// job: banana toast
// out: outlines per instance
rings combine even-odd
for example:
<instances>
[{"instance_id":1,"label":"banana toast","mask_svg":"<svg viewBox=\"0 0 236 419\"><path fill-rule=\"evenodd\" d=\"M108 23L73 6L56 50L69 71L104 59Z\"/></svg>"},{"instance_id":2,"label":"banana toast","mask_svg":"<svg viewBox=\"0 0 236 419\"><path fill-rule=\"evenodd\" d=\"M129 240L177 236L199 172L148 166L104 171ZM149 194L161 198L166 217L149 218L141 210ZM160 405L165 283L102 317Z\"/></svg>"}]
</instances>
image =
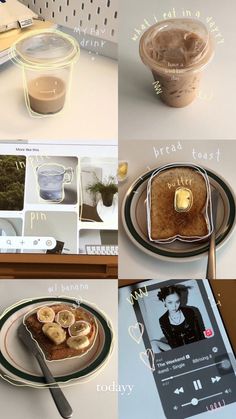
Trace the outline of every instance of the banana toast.
<instances>
[{"instance_id":1,"label":"banana toast","mask_svg":"<svg viewBox=\"0 0 236 419\"><path fill-rule=\"evenodd\" d=\"M92 348L97 336L97 323L95 317L90 313L81 307L75 308L66 304L57 304L53 305L40 307L24 318L24 324L31 333L33 337L37 342L44 354L46 359L51 361L64 359L81 356L88 352Z\"/></svg>"}]
</instances>

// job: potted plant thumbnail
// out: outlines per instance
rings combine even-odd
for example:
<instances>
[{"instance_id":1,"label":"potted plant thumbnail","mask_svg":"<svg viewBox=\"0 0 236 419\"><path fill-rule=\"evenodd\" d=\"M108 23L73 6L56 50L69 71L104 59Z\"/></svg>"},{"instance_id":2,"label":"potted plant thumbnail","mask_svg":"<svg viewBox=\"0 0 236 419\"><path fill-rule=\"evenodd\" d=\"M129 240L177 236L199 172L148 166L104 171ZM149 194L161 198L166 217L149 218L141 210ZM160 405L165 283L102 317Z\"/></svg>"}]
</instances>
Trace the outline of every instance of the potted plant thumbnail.
<instances>
[{"instance_id":1,"label":"potted plant thumbnail","mask_svg":"<svg viewBox=\"0 0 236 419\"><path fill-rule=\"evenodd\" d=\"M89 185L87 189L91 193L95 195L100 192L102 199L103 205L107 207L111 207L113 203L113 200L114 196L118 191L118 186L116 181L116 177L110 176L108 178L102 181L101 182L98 178L93 184Z\"/></svg>"}]
</instances>

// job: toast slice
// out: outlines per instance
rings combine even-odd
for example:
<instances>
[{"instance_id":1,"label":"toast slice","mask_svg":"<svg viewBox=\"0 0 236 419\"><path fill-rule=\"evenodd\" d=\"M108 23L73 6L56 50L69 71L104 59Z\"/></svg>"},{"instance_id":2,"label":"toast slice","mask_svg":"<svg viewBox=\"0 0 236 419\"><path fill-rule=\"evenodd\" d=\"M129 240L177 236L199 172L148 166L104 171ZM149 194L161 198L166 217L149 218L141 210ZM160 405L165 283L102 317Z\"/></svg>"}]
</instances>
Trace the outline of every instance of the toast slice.
<instances>
[{"instance_id":1,"label":"toast slice","mask_svg":"<svg viewBox=\"0 0 236 419\"><path fill-rule=\"evenodd\" d=\"M191 166L189 167L176 166L161 171L151 178L150 195L150 223L149 238L153 241L166 241L179 238L187 241L206 238L210 233L209 223L207 218L208 196L208 192L206 180L200 172ZM191 194L192 202L191 207L185 212L178 212L175 206L176 194L179 189L187 191Z\"/></svg>"},{"instance_id":2,"label":"toast slice","mask_svg":"<svg viewBox=\"0 0 236 419\"><path fill-rule=\"evenodd\" d=\"M88 352L92 347L96 339L97 335L97 323L95 317L87 311L80 307L74 308L69 305L65 304L57 304L48 306L50 308L55 312L55 316L59 312L63 310L67 310L74 314L75 318L75 321L79 321L83 320L89 323L91 327L87 337L89 340L89 344L86 348L80 349L75 349L68 346L67 342L70 337L69 331L68 327L63 329L66 333L66 337L65 341L59 344L56 344L50 340L48 336L43 333L43 325L45 324L38 320L37 310L25 318L24 323L29 331L30 331L33 337L37 342L44 354L46 359L50 361L59 360L80 356L81 356Z\"/></svg>"}]
</instances>

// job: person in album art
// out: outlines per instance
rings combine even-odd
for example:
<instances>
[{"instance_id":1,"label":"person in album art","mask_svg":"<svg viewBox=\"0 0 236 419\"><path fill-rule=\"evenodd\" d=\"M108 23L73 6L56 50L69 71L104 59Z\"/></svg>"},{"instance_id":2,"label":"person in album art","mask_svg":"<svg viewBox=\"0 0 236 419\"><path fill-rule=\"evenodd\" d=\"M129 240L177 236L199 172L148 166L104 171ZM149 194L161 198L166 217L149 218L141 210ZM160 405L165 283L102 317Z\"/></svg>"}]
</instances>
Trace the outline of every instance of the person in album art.
<instances>
[{"instance_id":1,"label":"person in album art","mask_svg":"<svg viewBox=\"0 0 236 419\"><path fill-rule=\"evenodd\" d=\"M193 308L181 305L182 295L181 295L183 291L177 286L169 286L161 288L157 295L158 299L163 302L166 309L166 312L159 319L160 326L167 342L168 343L158 342L159 349L163 351L168 350L205 339L204 332L204 324L202 318L198 309L194 307Z\"/></svg>"}]
</instances>

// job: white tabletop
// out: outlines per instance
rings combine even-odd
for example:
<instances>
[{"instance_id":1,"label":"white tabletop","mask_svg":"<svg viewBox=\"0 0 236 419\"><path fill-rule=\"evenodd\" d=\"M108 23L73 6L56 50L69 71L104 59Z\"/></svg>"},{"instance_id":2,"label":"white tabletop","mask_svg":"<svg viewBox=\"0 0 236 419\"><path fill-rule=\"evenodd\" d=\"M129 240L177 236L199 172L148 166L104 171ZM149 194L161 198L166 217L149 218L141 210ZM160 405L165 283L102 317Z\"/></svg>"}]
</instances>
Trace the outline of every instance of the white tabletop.
<instances>
[{"instance_id":1,"label":"white tabletop","mask_svg":"<svg viewBox=\"0 0 236 419\"><path fill-rule=\"evenodd\" d=\"M122 160L128 160L129 164L128 179L119 187L119 202L120 206L129 187L141 174L153 168L161 166L168 163L179 162L187 162L196 164L207 168L214 171L228 183L235 192L236 177L235 164L236 142L228 141L195 142L191 141L137 141L134 148L134 141L126 141L121 143L119 158ZM146 279L150 278L165 279L175 278L179 279L196 278L200 279L205 278L206 272L207 257L205 256L199 260L192 262L170 262L160 260L143 252L132 243L126 234L120 216L119 233L119 278L124 279ZM230 238L217 253L217 279L230 279L235 278L236 270L235 248L236 246L236 233L235 230ZM171 152L171 146L177 150Z\"/></svg>"},{"instance_id":2,"label":"white tabletop","mask_svg":"<svg viewBox=\"0 0 236 419\"><path fill-rule=\"evenodd\" d=\"M0 140L17 140L17 139L46 141L51 140L61 141L72 140L82 143L117 143L117 62L107 57L91 54L87 51L81 49L81 55L79 60L75 65L72 82L70 100L62 113L44 118L33 118L29 114L24 101L23 93L21 69L10 62L3 64L0 68L1 100L1 113Z\"/></svg>"},{"instance_id":3,"label":"white tabletop","mask_svg":"<svg viewBox=\"0 0 236 419\"><path fill-rule=\"evenodd\" d=\"M175 139L179 138L186 139L201 139L205 140L224 139L235 139L236 135L235 114L235 102L236 86L235 82L236 64L236 34L235 25L236 3L231 1L229 7L224 7L220 1L210 0L197 2L193 0L182 0L178 2L174 0L150 0L144 4L142 1L130 0L120 0L122 29L120 33L119 48L119 134L121 139ZM211 29L219 28L214 34L220 33L222 37L217 35L215 57L204 72L201 88L201 97L196 100L191 105L184 108L172 108L164 105L155 93L152 84L154 80L150 71L142 62L139 56L139 42L141 34L151 25L155 24L155 18L159 21L169 17L183 17L187 10L191 12L192 17L196 17L196 13L200 12L200 20L205 24L208 17L212 18L209 24L215 22ZM136 42L131 38L141 32ZM223 38L224 42L218 44Z\"/></svg>"},{"instance_id":4,"label":"white tabletop","mask_svg":"<svg viewBox=\"0 0 236 419\"><path fill-rule=\"evenodd\" d=\"M106 281L104 280L64 280L58 281L52 280L26 281L10 280L6 281L2 280L0 283L0 313L12 304L28 297L32 297L52 295L80 296L84 299L94 303L108 315L112 322L116 336L117 328L117 281L113 280ZM117 406L117 393L110 391L97 391L97 385L110 385L117 384L117 354L115 349L108 364L95 378L85 383L63 388L64 393L72 407L74 412L73 418L78 419L98 418L109 419L118 419ZM11 385L4 381L0 377L1 409L1 417L10 418L27 419L31 418L38 419L59 419L60 417L49 392L47 389L36 389L28 387L19 387Z\"/></svg>"}]
</instances>

